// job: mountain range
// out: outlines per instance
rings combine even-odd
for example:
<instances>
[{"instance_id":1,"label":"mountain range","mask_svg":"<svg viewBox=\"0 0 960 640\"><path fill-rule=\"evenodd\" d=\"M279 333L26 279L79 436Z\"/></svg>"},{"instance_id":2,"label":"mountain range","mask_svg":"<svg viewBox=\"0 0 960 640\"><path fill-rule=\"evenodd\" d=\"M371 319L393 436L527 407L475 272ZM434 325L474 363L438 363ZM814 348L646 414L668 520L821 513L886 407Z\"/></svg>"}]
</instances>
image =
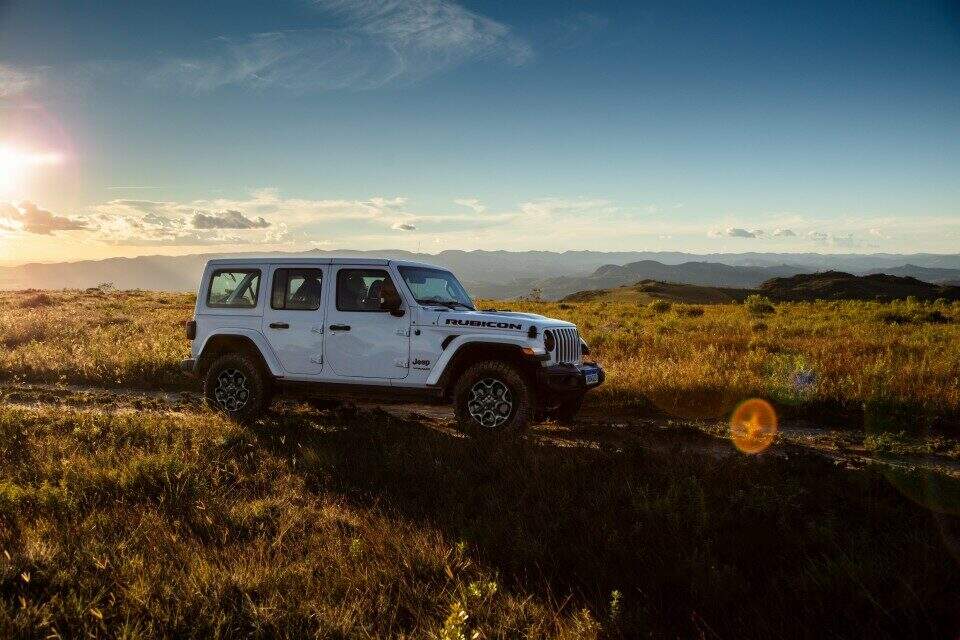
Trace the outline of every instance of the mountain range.
<instances>
[{"instance_id":1,"label":"mountain range","mask_svg":"<svg viewBox=\"0 0 960 640\"><path fill-rule=\"evenodd\" d=\"M328 251L315 250L300 254L306 256L357 255L423 261L450 268L458 275L473 295L481 297L510 298L529 294L538 288L544 298L554 299L582 290L611 288L648 279L708 286L753 288L770 279L828 270L840 270L860 275L882 273L910 277L940 284L960 281L960 254L797 254L783 253L693 254L670 252L523 251L444 251L438 254L427 254L398 250L359 251L350 250ZM121 289L192 291L197 288L199 276L207 259L239 254L211 254L178 256L147 256L55 263L34 263L0 267L0 289L42 289L85 288L108 282Z\"/></svg>"}]
</instances>

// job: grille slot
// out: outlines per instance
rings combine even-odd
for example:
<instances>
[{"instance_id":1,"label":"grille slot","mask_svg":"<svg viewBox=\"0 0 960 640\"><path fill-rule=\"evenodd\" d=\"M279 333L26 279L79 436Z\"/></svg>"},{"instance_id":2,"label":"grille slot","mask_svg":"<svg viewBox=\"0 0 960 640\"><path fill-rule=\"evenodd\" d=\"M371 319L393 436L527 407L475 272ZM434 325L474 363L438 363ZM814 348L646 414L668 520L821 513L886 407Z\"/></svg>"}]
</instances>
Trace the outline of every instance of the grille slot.
<instances>
[{"instance_id":1,"label":"grille slot","mask_svg":"<svg viewBox=\"0 0 960 640\"><path fill-rule=\"evenodd\" d=\"M573 328L551 329L556 338L556 362L566 364L578 364L581 359L581 343L577 329Z\"/></svg>"}]
</instances>

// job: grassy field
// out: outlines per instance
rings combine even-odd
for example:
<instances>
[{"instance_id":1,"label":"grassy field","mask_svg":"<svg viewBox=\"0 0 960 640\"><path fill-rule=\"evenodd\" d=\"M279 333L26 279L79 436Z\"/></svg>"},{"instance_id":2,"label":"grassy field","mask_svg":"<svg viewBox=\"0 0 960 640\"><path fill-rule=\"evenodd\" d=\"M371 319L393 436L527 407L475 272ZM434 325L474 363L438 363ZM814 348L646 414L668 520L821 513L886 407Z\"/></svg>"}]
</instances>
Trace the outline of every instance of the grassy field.
<instances>
[{"instance_id":1,"label":"grassy field","mask_svg":"<svg viewBox=\"0 0 960 640\"><path fill-rule=\"evenodd\" d=\"M676 429L656 448L636 432L585 446L565 446L533 438L493 450L462 436L377 412L319 411L293 404L248 428L227 423L186 397L182 406L135 399L58 404L56 387L35 397L11 390L19 380L176 390L196 387L177 370L188 348L180 325L192 314L192 295L97 291L0 293L0 375L9 391L0 395L0 637L172 636L520 638L747 637L955 637L960 625L960 488L955 480L906 467L872 466L853 471L813 454L756 456L714 452L715 440L698 431ZM775 305L754 299L745 304L696 307L662 302L491 303L480 305L528 309L576 321L609 373L608 384L591 399L595 409L721 417L741 398L769 397L782 412L803 411L912 425L948 421L960 407L957 307L913 304L831 303Z\"/></svg>"},{"instance_id":2,"label":"grassy field","mask_svg":"<svg viewBox=\"0 0 960 640\"><path fill-rule=\"evenodd\" d=\"M960 304L825 302L810 303L693 305L634 300L563 303L481 301L481 306L533 311L577 322L597 358L608 371L608 383L590 397L592 403L632 411L656 411L680 417L724 418L744 398L766 397L782 412L801 414L825 422L878 431L924 429L934 424L955 430L960 418ZM0 293L0 379L176 389L196 384L180 374L178 364L188 351L181 324L192 315L192 295L97 291Z\"/></svg>"},{"instance_id":3,"label":"grassy field","mask_svg":"<svg viewBox=\"0 0 960 640\"><path fill-rule=\"evenodd\" d=\"M490 450L474 441L377 413L319 412L293 406L252 427L238 427L198 408L105 408L94 404L87 408L0 406L0 637L177 636L485 638L718 637L953 637L960 626L958 519L921 507L895 487L930 490L932 478L906 474L891 483L890 470L847 471L817 457L714 457L683 448L658 453L639 446L571 448L530 443Z\"/></svg>"}]
</instances>

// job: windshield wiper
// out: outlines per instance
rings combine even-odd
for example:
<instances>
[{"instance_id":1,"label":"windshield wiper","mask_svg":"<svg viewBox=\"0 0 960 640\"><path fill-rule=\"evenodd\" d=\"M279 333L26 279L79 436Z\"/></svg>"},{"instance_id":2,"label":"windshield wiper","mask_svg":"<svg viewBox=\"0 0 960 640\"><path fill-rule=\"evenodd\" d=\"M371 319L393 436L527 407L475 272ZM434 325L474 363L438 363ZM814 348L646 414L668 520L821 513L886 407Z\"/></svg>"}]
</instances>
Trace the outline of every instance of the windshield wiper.
<instances>
[{"instance_id":1,"label":"windshield wiper","mask_svg":"<svg viewBox=\"0 0 960 640\"><path fill-rule=\"evenodd\" d=\"M418 300L419 303L424 304L435 304L444 306L451 309L455 309L459 306L469 310L475 310L475 308L464 303L451 300L447 301L436 299L427 299L423 300Z\"/></svg>"}]
</instances>

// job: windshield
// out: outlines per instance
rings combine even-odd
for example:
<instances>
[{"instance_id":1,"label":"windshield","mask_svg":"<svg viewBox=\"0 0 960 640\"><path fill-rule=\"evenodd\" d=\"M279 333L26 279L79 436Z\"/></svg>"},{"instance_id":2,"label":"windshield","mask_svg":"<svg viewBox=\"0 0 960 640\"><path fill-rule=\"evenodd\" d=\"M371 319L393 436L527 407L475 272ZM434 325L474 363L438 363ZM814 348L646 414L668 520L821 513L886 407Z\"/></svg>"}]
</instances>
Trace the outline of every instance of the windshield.
<instances>
[{"instance_id":1,"label":"windshield","mask_svg":"<svg viewBox=\"0 0 960 640\"><path fill-rule=\"evenodd\" d=\"M417 302L423 304L438 304L453 307L464 307L470 309L474 309L472 301L463 287L452 273L438 269L418 267L408 267L400 266L399 270L403 278Z\"/></svg>"}]
</instances>

